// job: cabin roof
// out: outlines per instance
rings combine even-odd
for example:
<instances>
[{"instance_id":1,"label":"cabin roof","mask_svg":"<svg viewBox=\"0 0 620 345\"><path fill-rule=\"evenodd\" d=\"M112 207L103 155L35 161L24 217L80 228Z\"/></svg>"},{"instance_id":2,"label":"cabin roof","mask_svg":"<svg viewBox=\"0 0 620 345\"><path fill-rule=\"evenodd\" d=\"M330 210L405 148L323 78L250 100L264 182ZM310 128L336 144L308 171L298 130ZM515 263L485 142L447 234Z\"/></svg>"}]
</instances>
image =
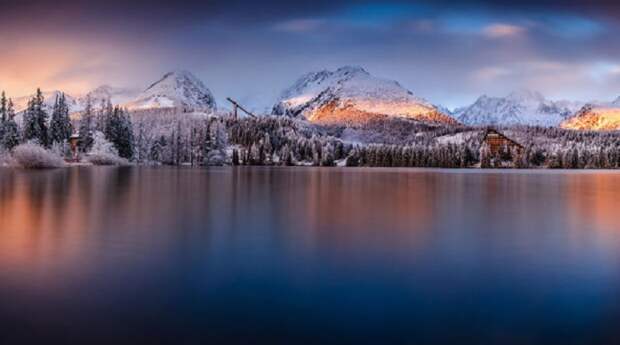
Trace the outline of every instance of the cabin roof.
<instances>
[{"instance_id":1,"label":"cabin roof","mask_svg":"<svg viewBox=\"0 0 620 345\"><path fill-rule=\"evenodd\" d=\"M484 138L483 136L483 141L487 141L489 135L493 134L496 135L509 142L513 145L517 146L520 148L524 148L524 146L512 139L503 134L497 130L489 127L485 131Z\"/></svg>"}]
</instances>

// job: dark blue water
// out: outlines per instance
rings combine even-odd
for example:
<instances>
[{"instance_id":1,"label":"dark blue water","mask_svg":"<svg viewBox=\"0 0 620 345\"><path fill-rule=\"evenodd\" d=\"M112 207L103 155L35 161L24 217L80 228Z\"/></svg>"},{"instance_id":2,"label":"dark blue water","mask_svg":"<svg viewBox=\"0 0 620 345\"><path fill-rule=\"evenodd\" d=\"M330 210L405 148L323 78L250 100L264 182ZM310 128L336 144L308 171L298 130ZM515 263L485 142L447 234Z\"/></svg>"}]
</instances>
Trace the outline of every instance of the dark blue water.
<instances>
[{"instance_id":1,"label":"dark blue water","mask_svg":"<svg viewBox=\"0 0 620 345\"><path fill-rule=\"evenodd\" d=\"M239 168L194 169L158 168L84 168L48 171L0 170L0 343L154 344L240 343L325 344L330 343L491 344L620 344L620 174L605 172L495 172L388 169Z\"/></svg>"}]
</instances>

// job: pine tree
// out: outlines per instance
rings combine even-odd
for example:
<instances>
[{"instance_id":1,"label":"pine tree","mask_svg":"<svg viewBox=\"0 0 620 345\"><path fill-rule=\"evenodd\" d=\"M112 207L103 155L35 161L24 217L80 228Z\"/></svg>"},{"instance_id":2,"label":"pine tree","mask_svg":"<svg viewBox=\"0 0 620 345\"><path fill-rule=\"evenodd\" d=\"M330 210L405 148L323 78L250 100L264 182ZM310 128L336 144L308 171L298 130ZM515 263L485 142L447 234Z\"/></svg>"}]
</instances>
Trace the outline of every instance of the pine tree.
<instances>
[{"instance_id":1,"label":"pine tree","mask_svg":"<svg viewBox=\"0 0 620 345\"><path fill-rule=\"evenodd\" d=\"M44 105L44 99L41 90L37 89L36 95L28 101L28 107L24 115L23 133L25 141L33 140L44 146L48 146L49 142L48 138L47 119L48 116L43 107Z\"/></svg>"},{"instance_id":2,"label":"pine tree","mask_svg":"<svg viewBox=\"0 0 620 345\"><path fill-rule=\"evenodd\" d=\"M1 142L0 144L6 149L11 150L19 144L20 137L19 128L14 118L15 116L13 105L12 101L9 98L6 108L6 120L3 125L4 129L3 130L4 132L2 137L0 138Z\"/></svg>"},{"instance_id":3,"label":"pine tree","mask_svg":"<svg viewBox=\"0 0 620 345\"><path fill-rule=\"evenodd\" d=\"M237 166L240 164L239 159L239 153L237 149L233 149L232 156L232 165Z\"/></svg>"},{"instance_id":4,"label":"pine tree","mask_svg":"<svg viewBox=\"0 0 620 345\"><path fill-rule=\"evenodd\" d=\"M7 100L6 95L4 91L2 91L0 98L0 123L4 123L8 120L7 109Z\"/></svg>"},{"instance_id":5,"label":"pine tree","mask_svg":"<svg viewBox=\"0 0 620 345\"><path fill-rule=\"evenodd\" d=\"M2 141L4 137L5 133L5 128L7 120L7 103L6 96L4 91L2 91L2 93L0 97L0 141Z\"/></svg>"},{"instance_id":6,"label":"pine tree","mask_svg":"<svg viewBox=\"0 0 620 345\"><path fill-rule=\"evenodd\" d=\"M104 121L105 125L104 133L107 140L113 143L118 152L120 157L130 159L133 157L134 148L133 137L133 128L129 114L121 108L117 106L109 114L106 110L106 117Z\"/></svg>"},{"instance_id":7,"label":"pine tree","mask_svg":"<svg viewBox=\"0 0 620 345\"><path fill-rule=\"evenodd\" d=\"M492 155L489 147L485 144L483 144L480 149L480 167L483 168L491 168L492 164L492 160L491 157Z\"/></svg>"},{"instance_id":8,"label":"pine tree","mask_svg":"<svg viewBox=\"0 0 620 345\"><path fill-rule=\"evenodd\" d=\"M155 162L160 162L165 163L164 160L164 152L167 145L166 138L162 135L159 139L155 140L152 146L151 147L149 155L149 160Z\"/></svg>"},{"instance_id":9,"label":"pine tree","mask_svg":"<svg viewBox=\"0 0 620 345\"><path fill-rule=\"evenodd\" d=\"M65 143L70 137L72 133L72 127L69 116L69 109L66 100L65 95L62 93L56 96L56 99L54 104L50 126L49 140L52 145L56 143L61 144Z\"/></svg>"},{"instance_id":10,"label":"pine tree","mask_svg":"<svg viewBox=\"0 0 620 345\"><path fill-rule=\"evenodd\" d=\"M91 100L90 95L87 99L85 108L80 120L79 125L79 133L81 138L80 140L79 147L82 152L89 152L94 142L94 138L93 135L95 128L94 129L95 124Z\"/></svg>"}]
</instances>

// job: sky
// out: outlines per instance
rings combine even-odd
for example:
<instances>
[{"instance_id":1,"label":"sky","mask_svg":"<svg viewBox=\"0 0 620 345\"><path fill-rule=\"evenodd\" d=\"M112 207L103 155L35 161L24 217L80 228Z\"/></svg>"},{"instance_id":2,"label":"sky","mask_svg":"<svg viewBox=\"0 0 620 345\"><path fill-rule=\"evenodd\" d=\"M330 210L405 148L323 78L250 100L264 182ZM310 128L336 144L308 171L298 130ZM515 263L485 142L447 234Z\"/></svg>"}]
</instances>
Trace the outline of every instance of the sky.
<instances>
[{"instance_id":1,"label":"sky","mask_svg":"<svg viewBox=\"0 0 620 345\"><path fill-rule=\"evenodd\" d=\"M204 81L222 105L229 95L256 109L270 106L282 91L304 73L348 65L360 65L375 76L396 80L419 96L451 108L471 103L482 94L502 96L514 90L536 90L553 99L594 100L611 100L620 96L620 3L613 1L540 0L504 1L465 0L459 1L348 1L340 0L284 1L280 0L250 1L229 0L223 1L154 1L0 0L0 87L14 97L32 93L34 89L61 90L71 94L84 93L102 84L133 88L144 88L170 70L182 69L191 71Z\"/></svg>"}]
</instances>

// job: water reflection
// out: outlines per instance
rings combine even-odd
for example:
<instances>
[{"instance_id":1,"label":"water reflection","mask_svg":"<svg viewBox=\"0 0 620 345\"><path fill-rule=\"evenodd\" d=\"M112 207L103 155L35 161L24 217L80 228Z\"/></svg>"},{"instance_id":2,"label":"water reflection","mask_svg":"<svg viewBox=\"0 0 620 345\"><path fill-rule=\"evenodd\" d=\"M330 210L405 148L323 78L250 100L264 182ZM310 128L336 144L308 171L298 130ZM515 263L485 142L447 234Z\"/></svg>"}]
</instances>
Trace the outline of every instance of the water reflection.
<instances>
[{"instance_id":1,"label":"water reflection","mask_svg":"<svg viewBox=\"0 0 620 345\"><path fill-rule=\"evenodd\" d=\"M383 341L432 343L469 340L490 343L608 342L619 339L614 322L620 319L620 217L615 216L620 194L620 175L611 173L525 173L380 169L302 169L242 168L190 169L162 168L75 168L51 171L0 170L0 322L11 327L2 340L77 339L84 342L198 342L202 340L246 343L257 340L273 342L366 342Z\"/></svg>"}]
</instances>

